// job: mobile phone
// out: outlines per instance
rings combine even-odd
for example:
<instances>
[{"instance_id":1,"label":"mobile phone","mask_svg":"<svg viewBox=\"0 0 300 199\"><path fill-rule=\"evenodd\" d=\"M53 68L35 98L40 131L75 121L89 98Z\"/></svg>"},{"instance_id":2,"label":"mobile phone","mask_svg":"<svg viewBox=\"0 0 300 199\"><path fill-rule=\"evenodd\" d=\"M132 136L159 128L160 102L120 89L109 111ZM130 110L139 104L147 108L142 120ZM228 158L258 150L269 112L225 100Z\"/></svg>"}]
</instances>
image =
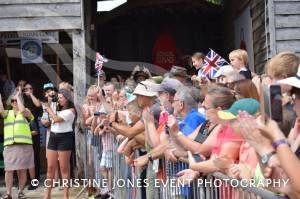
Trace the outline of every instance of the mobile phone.
<instances>
[{"instance_id":1,"label":"mobile phone","mask_svg":"<svg viewBox=\"0 0 300 199\"><path fill-rule=\"evenodd\" d=\"M104 89L101 90L103 96L105 97L106 95Z\"/></svg>"},{"instance_id":2,"label":"mobile phone","mask_svg":"<svg viewBox=\"0 0 300 199\"><path fill-rule=\"evenodd\" d=\"M94 113L94 116L97 116L106 115L106 113L97 111L97 112Z\"/></svg>"},{"instance_id":3,"label":"mobile phone","mask_svg":"<svg viewBox=\"0 0 300 199\"><path fill-rule=\"evenodd\" d=\"M116 111L115 116L115 122L118 122L119 120L119 116L118 111Z\"/></svg>"},{"instance_id":4,"label":"mobile phone","mask_svg":"<svg viewBox=\"0 0 300 199\"><path fill-rule=\"evenodd\" d=\"M274 121L281 122L283 118L282 117L282 102L281 97L282 97L281 93L281 89L280 85L274 85L276 84L272 85L264 85L263 88L263 97L264 115L274 120Z\"/></svg>"},{"instance_id":5,"label":"mobile phone","mask_svg":"<svg viewBox=\"0 0 300 199\"><path fill-rule=\"evenodd\" d=\"M169 114L167 111L163 111L165 112L162 112L159 118L159 125L161 125L166 124L168 120Z\"/></svg>"}]
</instances>

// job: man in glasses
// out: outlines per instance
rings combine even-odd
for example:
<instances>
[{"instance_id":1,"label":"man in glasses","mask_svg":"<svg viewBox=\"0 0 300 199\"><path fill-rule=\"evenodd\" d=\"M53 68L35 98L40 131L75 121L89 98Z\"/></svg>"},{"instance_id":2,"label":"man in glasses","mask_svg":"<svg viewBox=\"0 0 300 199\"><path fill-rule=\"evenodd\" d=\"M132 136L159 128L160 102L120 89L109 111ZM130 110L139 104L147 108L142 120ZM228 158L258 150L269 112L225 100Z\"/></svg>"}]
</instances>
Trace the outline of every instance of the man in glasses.
<instances>
[{"instance_id":1,"label":"man in glasses","mask_svg":"<svg viewBox=\"0 0 300 199\"><path fill-rule=\"evenodd\" d=\"M32 134L33 145L34 153L34 159L35 167L29 169L29 175L31 180L34 179L39 179L40 175L40 146L40 139L38 125L38 119L42 114L41 102L39 100L34 94L33 91L34 91L32 85L28 83L27 82L24 86L23 91L24 104L26 108L27 108L31 111L34 116L34 120L30 122L30 127ZM37 186L32 186L31 183L28 187L28 190L33 190L37 188Z\"/></svg>"}]
</instances>

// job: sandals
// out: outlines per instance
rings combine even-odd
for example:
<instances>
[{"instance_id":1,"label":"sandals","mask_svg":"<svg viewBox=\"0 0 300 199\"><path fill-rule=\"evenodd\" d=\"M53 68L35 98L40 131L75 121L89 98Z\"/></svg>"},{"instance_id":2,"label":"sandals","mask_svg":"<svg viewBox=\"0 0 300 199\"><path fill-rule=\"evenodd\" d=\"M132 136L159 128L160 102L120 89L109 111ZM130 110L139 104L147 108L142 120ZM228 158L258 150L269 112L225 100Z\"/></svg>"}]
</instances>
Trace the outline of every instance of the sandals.
<instances>
[{"instance_id":1,"label":"sandals","mask_svg":"<svg viewBox=\"0 0 300 199\"><path fill-rule=\"evenodd\" d=\"M12 199L11 195L7 194L6 194L2 197L0 198L2 199Z\"/></svg>"},{"instance_id":2,"label":"sandals","mask_svg":"<svg viewBox=\"0 0 300 199\"><path fill-rule=\"evenodd\" d=\"M18 194L18 199L27 199L25 195L23 195L25 194L21 192L19 193Z\"/></svg>"}]
</instances>

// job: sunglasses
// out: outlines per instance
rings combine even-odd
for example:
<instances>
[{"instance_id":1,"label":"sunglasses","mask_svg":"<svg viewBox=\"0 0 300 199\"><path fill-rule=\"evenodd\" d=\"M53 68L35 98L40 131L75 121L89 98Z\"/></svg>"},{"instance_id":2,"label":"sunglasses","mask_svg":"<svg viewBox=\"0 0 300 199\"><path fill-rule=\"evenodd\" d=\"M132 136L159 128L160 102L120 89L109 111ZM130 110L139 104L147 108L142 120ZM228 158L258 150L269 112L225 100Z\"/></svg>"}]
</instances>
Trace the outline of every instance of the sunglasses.
<instances>
[{"instance_id":1,"label":"sunglasses","mask_svg":"<svg viewBox=\"0 0 300 199\"><path fill-rule=\"evenodd\" d=\"M12 103L17 102L17 100L16 99L12 99L11 102Z\"/></svg>"}]
</instances>

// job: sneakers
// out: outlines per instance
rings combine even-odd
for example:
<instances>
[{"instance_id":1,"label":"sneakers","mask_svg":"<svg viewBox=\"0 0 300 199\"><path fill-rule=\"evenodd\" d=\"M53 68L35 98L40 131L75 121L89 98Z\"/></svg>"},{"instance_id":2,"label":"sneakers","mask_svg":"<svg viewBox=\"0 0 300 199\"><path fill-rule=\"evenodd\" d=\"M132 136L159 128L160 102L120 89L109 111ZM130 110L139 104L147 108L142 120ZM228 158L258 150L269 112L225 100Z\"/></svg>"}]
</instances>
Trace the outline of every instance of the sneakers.
<instances>
[{"instance_id":1,"label":"sneakers","mask_svg":"<svg viewBox=\"0 0 300 199\"><path fill-rule=\"evenodd\" d=\"M30 184L27 189L28 190L34 190L38 188L38 186L34 186L31 184Z\"/></svg>"}]
</instances>

